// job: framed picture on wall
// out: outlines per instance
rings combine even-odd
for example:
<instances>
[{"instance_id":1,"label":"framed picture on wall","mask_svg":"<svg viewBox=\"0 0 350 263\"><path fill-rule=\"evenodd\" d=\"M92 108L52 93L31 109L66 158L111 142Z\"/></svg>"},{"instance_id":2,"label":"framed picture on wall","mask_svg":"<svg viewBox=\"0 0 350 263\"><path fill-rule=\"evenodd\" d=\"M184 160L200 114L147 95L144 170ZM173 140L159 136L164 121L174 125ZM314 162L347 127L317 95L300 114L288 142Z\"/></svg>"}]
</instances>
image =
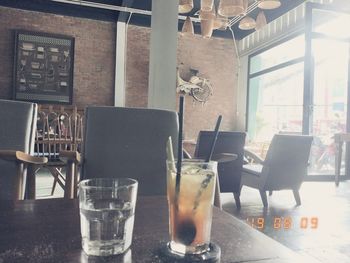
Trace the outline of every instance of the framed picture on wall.
<instances>
[{"instance_id":1,"label":"framed picture on wall","mask_svg":"<svg viewBox=\"0 0 350 263\"><path fill-rule=\"evenodd\" d=\"M51 34L39 32L33 32L18 30L15 33L15 51L14 66L13 95L14 99L41 103L64 104L72 104L73 86L74 45L74 38L69 36Z\"/></svg>"}]
</instances>

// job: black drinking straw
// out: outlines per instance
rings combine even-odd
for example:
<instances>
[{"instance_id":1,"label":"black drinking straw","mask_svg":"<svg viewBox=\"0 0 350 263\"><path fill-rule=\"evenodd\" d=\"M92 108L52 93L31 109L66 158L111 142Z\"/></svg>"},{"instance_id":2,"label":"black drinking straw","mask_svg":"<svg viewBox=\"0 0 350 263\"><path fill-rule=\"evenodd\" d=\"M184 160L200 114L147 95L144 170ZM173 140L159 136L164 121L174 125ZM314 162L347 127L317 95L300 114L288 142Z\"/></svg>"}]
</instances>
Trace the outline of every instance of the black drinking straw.
<instances>
[{"instance_id":1,"label":"black drinking straw","mask_svg":"<svg viewBox=\"0 0 350 263\"><path fill-rule=\"evenodd\" d=\"M220 114L217 120L214 132L214 135L210 149L210 151L205 160L205 162L209 162L212 157L212 156L215 146L217 139L220 126L222 118L222 114L221 116Z\"/></svg>"},{"instance_id":2,"label":"black drinking straw","mask_svg":"<svg viewBox=\"0 0 350 263\"><path fill-rule=\"evenodd\" d=\"M179 107L179 115L178 113L179 120L179 124L178 143L177 164L176 182L175 187L175 203L177 207L177 203L178 195L180 191L180 187L181 169L183 153L183 146L182 142L183 134L183 125L184 105L184 97L182 96L180 96Z\"/></svg>"},{"instance_id":3,"label":"black drinking straw","mask_svg":"<svg viewBox=\"0 0 350 263\"><path fill-rule=\"evenodd\" d=\"M217 139L222 117L223 116L219 115L217 120L214 132L214 136L211 143L210 150L207 156L206 155L205 163L209 163L212 157L215 146ZM193 210L196 210L199 204L199 199L203 191L203 189L207 187L209 183L211 178L210 173L209 176L207 174L207 178L203 180L200 191L197 194ZM208 164L204 164L203 168L206 169L208 168Z\"/></svg>"}]
</instances>

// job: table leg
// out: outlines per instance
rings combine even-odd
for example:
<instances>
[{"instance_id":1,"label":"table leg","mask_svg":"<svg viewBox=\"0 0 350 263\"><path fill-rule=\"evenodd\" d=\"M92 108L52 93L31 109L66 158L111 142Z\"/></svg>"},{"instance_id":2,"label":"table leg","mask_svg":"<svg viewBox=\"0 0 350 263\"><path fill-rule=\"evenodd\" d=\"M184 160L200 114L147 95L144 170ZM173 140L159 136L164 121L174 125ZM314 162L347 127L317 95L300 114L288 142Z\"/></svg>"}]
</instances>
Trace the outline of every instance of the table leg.
<instances>
[{"instance_id":1,"label":"table leg","mask_svg":"<svg viewBox=\"0 0 350 263\"><path fill-rule=\"evenodd\" d=\"M27 177L26 181L27 189L26 189L28 192L26 196L27 199L35 199L36 197L36 175L37 171L41 168L39 166L32 164L30 165L28 165L27 172Z\"/></svg>"},{"instance_id":2,"label":"table leg","mask_svg":"<svg viewBox=\"0 0 350 263\"><path fill-rule=\"evenodd\" d=\"M343 143L341 142L336 142L335 145L335 179L335 183L337 187L339 184L340 174L341 170L342 152L342 147Z\"/></svg>"},{"instance_id":3,"label":"table leg","mask_svg":"<svg viewBox=\"0 0 350 263\"><path fill-rule=\"evenodd\" d=\"M75 188L74 183L75 170L76 164L72 161L68 161L67 166L68 167L66 171L66 182L64 192L64 198L68 199L72 199L75 197L74 194L75 190L73 189Z\"/></svg>"}]
</instances>

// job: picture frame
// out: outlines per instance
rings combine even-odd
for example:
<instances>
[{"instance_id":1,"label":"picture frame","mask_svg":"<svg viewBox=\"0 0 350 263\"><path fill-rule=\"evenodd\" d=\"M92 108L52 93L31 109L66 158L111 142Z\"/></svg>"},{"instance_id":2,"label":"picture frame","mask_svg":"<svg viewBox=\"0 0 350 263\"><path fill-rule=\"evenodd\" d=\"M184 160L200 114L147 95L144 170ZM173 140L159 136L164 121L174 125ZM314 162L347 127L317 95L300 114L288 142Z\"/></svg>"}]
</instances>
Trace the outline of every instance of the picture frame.
<instances>
[{"instance_id":1,"label":"picture frame","mask_svg":"<svg viewBox=\"0 0 350 263\"><path fill-rule=\"evenodd\" d=\"M15 46L13 84L13 99L18 100L28 101L45 104L72 104L73 90L74 56L74 49L75 39L69 36L39 32L35 32L22 30L15 30Z\"/></svg>"}]
</instances>

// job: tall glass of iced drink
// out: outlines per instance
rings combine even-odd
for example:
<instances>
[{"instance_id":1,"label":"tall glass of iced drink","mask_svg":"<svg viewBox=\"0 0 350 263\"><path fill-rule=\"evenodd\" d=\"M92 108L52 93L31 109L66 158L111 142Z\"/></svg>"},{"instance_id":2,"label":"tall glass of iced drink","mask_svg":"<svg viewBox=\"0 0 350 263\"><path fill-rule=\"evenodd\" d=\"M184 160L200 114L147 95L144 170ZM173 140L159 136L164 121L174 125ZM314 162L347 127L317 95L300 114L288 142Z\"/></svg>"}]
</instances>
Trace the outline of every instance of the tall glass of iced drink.
<instances>
[{"instance_id":1,"label":"tall glass of iced drink","mask_svg":"<svg viewBox=\"0 0 350 263\"><path fill-rule=\"evenodd\" d=\"M207 252L209 249L212 219L212 209L214 198L215 187L217 172L217 163L213 161L205 162L204 160L186 159L182 161L179 185L176 188L176 180L177 170L175 161L167 161L167 195L169 207L169 227L170 237L169 248L171 252L184 255L189 254L199 254Z\"/></svg>"}]
</instances>

